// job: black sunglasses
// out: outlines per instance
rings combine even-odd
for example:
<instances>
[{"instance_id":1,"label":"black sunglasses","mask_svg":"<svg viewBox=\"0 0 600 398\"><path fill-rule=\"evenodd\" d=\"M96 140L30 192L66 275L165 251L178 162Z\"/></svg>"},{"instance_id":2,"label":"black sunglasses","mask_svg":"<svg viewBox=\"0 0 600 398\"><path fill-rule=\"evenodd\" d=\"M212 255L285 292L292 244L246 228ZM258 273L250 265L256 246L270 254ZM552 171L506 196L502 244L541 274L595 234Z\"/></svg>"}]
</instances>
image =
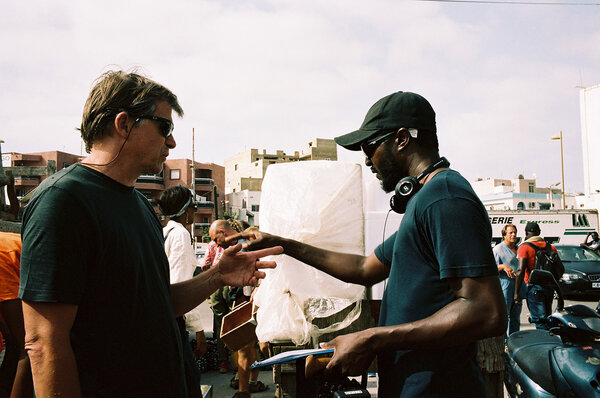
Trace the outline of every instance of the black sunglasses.
<instances>
[{"instance_id":1,"label":"black sunglasses","mask_svg":"<svg viewBox=\"0 0 600 398\"><path fill-rule=\"evenodd\" d=\"M394 130L386 133L382 135L370 140L364 141L360 144L360 148L369 159L371 158L381 143L399 130Z\"/></svg>"},{"instance_id":2,"label":"black sunglasses","mask_svg":"<svg viewBox=\"0 0 600 398\"><path fill-rule=\"evenodd\" d=\"M171 136L174 128L174 125L172 121L168 119L152 115L143 115L137 117L136 122L142 119L147 119L159 122L160 130L165 139Z\"/></svg>"}]
</instances>

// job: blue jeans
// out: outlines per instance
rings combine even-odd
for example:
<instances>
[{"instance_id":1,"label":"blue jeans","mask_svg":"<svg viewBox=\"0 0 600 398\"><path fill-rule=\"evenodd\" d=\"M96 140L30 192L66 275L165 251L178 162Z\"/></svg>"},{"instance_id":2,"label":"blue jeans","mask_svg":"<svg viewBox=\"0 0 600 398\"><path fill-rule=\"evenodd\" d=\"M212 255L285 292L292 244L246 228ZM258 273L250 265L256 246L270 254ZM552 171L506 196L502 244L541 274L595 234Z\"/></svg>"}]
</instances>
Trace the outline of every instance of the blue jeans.
<instances>
[{"instance_id":1,"label":"blue jeans","mask_svg":"<svg viewBox=\"0 0 600 398\"><path fill-rule=\"evenodd\" d=\"M535 322L541 318L544 318L551 314L553 295L553 290L537 285L529 284L527 294L527 305L533 322ZM548 329L545 325L536 324L536 329Z\"/></svg>"},{"instance_id":2,"label":"blue jeans","mask_svg":"<svg viewBox=\"0 0 600 398\"><path fill-rule=\"evenodd\" d=\"M513 333L520 330L520 317L521 313L522 305L514 304L514 300L515 280L507 278L500 278L501 285L507 309L508 319L508 328L507 332L509 336Z\"/></svg>"}]
</instances>

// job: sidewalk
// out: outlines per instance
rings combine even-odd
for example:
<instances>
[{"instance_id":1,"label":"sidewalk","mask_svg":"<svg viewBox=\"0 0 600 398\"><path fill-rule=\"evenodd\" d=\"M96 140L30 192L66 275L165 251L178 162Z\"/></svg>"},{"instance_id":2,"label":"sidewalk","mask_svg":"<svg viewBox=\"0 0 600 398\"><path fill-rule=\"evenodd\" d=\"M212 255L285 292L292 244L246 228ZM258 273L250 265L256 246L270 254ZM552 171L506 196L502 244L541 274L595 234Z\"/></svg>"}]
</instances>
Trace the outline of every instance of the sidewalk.
<instances>
[{"instance_id":1,"label":"sidewalk","mask_svg":"<svg viewBox=\"0 0 600 398\"><path fill-rule=\"evenodd\" d=\"M212 370L201 374L201 383L204 385L212 385L213 393L213 398L229 398L233 396L237 390L232 389L229 384L231 379L235 374L231 371L222 375L218 370ZM252 394L252 398L273 398L275 393L275 386L273 382L272 371L270 370L264 370L259 373L259 380L269 387L266 391Z\"/></svg>"},{"instance_id":2,"label":"sidewalk","mask_svg":"<svg viewBox=\"0 0 600 398\"><path fill-rule=\"evenodd\" d=\"M221 374L216 370L202 373L201 378L201 383L204 385L212 385L213 391L213 398L229 398L233 396L236 390L232 389L229 385L230 380L234 374L232 371L225 374ZM259 376L259 380L269 387L267 390L263 392L251 394L253 398L273 398L275 393L275 386L273 382L273 373L271 369L260 371ZM368 383L367 388L373 398L377 397L376 379L373 375L368 378Z\"/></svg>"},{"instance_id":3,"label":"sidewalk","mask_svg":"<svg viewBox=\"0 0 600 398\"><path fill-rule=\"evenodd\" d=\"M231 379L235 374L232 370L222 375L218 370L211 370L201 374L201 384L206 385L212 385L213 393L213 398L227 398L231 397L235 394L236 390L232 389L229 384ZM259 373L259 380L269 387L265 392L251 394L253 398L270 398L274 397L275 390L275 386L273 382L272 369L264 370ZM201 303L202 322L205 332L208 336L212 336L213 324L213 313L207 301Z\"/></svg>"},{"instance_id":4,"label":"sidewalk","mask_svg":"<svg viewBox=\"0 0 600 398\"><path fill-rule=\"evenodd\" d=\"M230 398L235 394L236 390L232 389L229 384L231 379L234 375L233 370L221 375L218 370L211 370L201 374L201 384L206 385L211 385L213 390L213 398ZM269 387L266 391L252 394L252 398L273 398L276 390L273 380L273 371L269 368L259 371L259 380ZM202 322L205 332L208 336L212 336L213 320L213 314L208 302L201 303ZM368 385L367 387L373 398L377 398L376 378L373 376L368 378Z\"/></svg>"}]
</instances>

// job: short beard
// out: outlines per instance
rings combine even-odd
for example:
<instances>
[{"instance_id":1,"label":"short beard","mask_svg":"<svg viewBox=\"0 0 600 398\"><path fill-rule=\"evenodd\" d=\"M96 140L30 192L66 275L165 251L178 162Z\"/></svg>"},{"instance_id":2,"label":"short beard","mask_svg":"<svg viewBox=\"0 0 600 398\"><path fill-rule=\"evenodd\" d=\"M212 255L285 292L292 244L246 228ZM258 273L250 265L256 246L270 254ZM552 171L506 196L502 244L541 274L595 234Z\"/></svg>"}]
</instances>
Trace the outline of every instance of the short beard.
<instances>
[{"instance_id":1,"label":"short beard","mask_svg":"<svg viewBox=\"0 0 600 398\"><path fill-rule=\"evenodd\" d=\"M398 166L393 164L389 161L390 157L385 156L382 160L380 165L377 169L381 179L380 182L382 188L384 192L388 193L394 191L397 184L404 176Z\"/></svg>"}]
</instances>

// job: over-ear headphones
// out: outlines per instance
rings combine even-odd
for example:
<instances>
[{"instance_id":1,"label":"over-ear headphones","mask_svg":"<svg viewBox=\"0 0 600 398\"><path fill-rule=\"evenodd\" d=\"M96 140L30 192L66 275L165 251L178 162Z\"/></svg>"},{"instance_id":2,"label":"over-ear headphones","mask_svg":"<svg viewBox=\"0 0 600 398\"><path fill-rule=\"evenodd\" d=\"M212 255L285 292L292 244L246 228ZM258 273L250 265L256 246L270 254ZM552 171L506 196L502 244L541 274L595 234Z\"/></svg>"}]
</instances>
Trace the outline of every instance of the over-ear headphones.
<instances>
[{"instance_id":1,"label":"over-ear headphones","mask_svg":"<svg viewBox=\"0 0 600 398\"><path fill-rule=\"evenodd\" d=\"M428 167L416 177L410 176L402 178L397 184L395 188L395 194L390 199L390 207L397 213L402 214L406 211L406 207L409 199L417 193L421 187L420 181L435 170L440 168L449 167L450 163L445 157L441 157L440 159Z\"/></svg>"}]
</instances>

